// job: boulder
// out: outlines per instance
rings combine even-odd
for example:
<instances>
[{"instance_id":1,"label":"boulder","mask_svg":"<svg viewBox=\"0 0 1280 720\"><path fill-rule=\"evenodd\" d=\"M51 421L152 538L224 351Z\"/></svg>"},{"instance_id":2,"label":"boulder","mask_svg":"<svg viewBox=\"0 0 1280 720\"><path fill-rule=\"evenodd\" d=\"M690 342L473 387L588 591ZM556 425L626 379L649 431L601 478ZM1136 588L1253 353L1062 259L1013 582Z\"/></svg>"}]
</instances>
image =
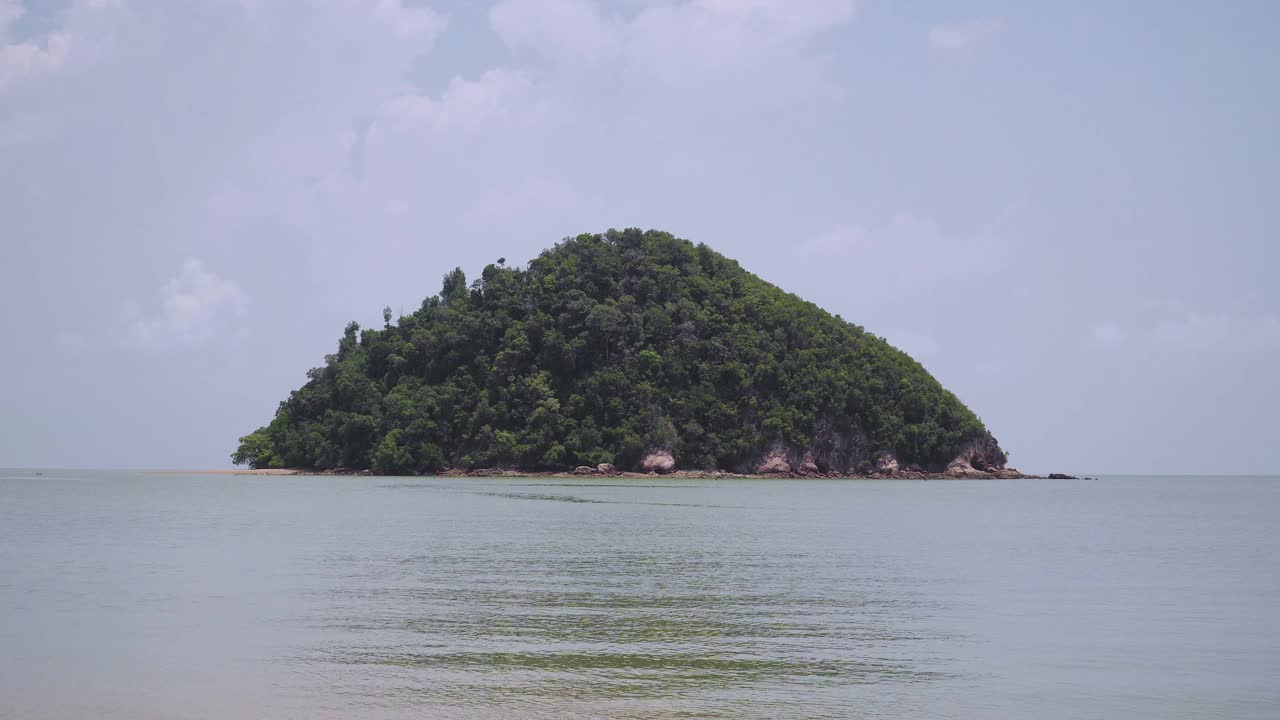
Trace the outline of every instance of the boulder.
<instances>
[{"instance_id":1,"label":"boulder","mask_svg":"<svg viewBox=\"0 0 1280 720\"><path fill-rule=\"evenodd\" d=\"M1000 469L987 470L976 468L967 461L962 458L957 458L947 465L944 475L951 477L990 478L995 477Z\"/></svg>"},{"instance_id":2,"label":"boulder","mask_svg":"<svg viewBox=\"0 0 1280 720\"><path fill-rule=\"evenodd\" d=\"M899 470L899 464L895 454L891 452L883 452L875 459L875 472L879 474L891 474Z\"/></svg>"},{"instance_id":3,"label":"boulder","mask_svg":"<svg viewBox=\"0 0 1280 720\"><path fill-rule=\"evenodd\" d=\"M770 454L763 459L755 468L756 474L789 474L793 471L791 466L781 454Z\"/></svg>"},{"instance_id":4,"label":"boulder","mask_svg":"<svg viewBox=\"0 0 1280 720\"><path fill-rule=\"evenodd\" d=\"M657 450L653 450L646 454L642 460L641 467L644 472L655 472L661 474L671 473L675 468L675 460L670 450L662 449Z\"/></svg>"},{"instance_id":5,"label":"boulder","mask_svg":"<svg viewBox=\"0 0 1280 720\"><path fill-rule=\"evenodd\" d=\"M597 471L601 474L606 475L615 475L615 468L613 464L609 463L601 463L596 466Z\"/></svg>"},{"instance_id":6,"label":"boulder","mask_svg":"<svg viewBox=\"0 0 1280 720\"><path fill-rule=\"evenodd\" d=\"M769 448L753 469L754 473L763 475L776 474L792 474L794 465L788 460L787 450L779 443Z\"/></svg>"},{"instance_id":7,"label":"boulder","mask_svg":"<svg viewBox=\"0 0 1280 720\"><path fill-rule=\"evenodd\" d=\"M592 475L596 473L595 469L589 466L577 466L573 471L573 475Z\"/></svg>"},{"instance_id":8,"label":"boulder","mask_svg":"<svg viewBox=\"0 0 1280 720\"><path fill-rule=\"evenodd\" d=\"M1048 475L1048 479L1078 479L1077 477L1066 474L1058 473L1051 473Z\"/></svg>"}]
</instances>

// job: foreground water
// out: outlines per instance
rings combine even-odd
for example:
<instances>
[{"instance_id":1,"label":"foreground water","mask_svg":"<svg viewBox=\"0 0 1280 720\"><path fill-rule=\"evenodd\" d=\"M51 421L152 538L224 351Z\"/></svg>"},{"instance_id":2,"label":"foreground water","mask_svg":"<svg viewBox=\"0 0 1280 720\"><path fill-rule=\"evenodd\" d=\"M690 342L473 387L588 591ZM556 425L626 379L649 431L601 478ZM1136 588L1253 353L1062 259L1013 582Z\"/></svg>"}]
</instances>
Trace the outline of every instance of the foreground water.
<instances>
[{"instance_id":1,"label":"foreground water","mask_svg":"<svg viewBox=\"0 0 1280 720\"><path fill-rule=\"evenodd\" d=\"M686 481L175 476L120 472L0 471L0 717L7 718L589 718L1102 718L1280 718L1280 478L1108 478L1098 481Z\"/></svg>"}]
</instances>

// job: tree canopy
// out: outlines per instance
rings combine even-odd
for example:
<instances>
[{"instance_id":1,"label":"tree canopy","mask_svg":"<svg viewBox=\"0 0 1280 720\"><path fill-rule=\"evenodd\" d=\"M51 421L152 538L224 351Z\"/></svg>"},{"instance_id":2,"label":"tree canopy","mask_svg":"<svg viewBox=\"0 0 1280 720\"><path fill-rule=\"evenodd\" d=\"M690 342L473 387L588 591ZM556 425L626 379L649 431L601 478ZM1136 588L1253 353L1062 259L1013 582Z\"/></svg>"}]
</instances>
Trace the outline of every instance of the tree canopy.
<instances>
[{"instance_id":1,"label":"tree canopy","mask_svg":"<svg viewBox=\"0 0 1280 720\"><path fill-rule=\"evenodd\" d=\"M979 419L914 360L880 338L758 278L711 249L662 232L631 230L582 235L559 243L520 269L498 260L469 285L461 268L445 274L440 294L426 298L419 309L394 321L387 307L383 329L363 329L350 322L333 353L280 406L272 422L242 438L232 459L255 467L346 468L398 474L485 467L553 470L606 462L633 469L650 448L670 449L683 469L739 469L752 466L769 447L810 448L822 430L860 435L870 452L894 452L899 461L929 468L944 466L970 440L989 436Z\"/></svg>"}]
</instances>

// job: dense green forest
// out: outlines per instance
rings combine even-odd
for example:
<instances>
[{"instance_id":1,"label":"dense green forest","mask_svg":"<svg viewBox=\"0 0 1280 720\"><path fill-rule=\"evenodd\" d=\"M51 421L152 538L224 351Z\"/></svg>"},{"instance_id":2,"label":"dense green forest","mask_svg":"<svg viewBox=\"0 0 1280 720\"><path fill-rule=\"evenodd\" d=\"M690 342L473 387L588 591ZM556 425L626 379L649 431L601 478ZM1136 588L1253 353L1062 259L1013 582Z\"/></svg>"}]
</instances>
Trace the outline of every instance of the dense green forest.
<instances>
[{"instance_id":1,"label":"dense green forest","mask_svg":"<svg viewBox=\"0 0 1280 720\"><path fill-rule=\"evenodd\" d=\"M561 242L518 270L498 260L469 285L461 268L446 274L439 294L425 299L420 309L393 322L389 307L382 330L348 325L335 353L308 373L309 381L283 401L271 423L242 438L232 460L255 467L346 468L397 474L489 467L555 470L607 462L632 470L652 448L670 449L680 468L750 470L771 447L799 454L825 444L841 452L817 453L822 470L867 471L876 454L891 451L904 466L941 469L970 441L990 438L979 419L917 362L878 337L764 281L709 248L656 231L626 230L584 235Z\"/></svg>"}]
</instances>

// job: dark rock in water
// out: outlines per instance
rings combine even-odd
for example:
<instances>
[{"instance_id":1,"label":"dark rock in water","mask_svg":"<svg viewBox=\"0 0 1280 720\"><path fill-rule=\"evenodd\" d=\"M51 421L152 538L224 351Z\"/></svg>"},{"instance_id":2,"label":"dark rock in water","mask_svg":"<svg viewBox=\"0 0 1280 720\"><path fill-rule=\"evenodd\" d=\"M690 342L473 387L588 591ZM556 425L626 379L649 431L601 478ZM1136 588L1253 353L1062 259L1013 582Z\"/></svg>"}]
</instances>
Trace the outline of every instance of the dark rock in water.
<instances>
[{"instance_id":1,"label":"dark rock in water","mask_svg":"<svg viewBox=\"0 0 1280 720\"><path fill-rule=\"evenodd\" d=\"M1050 479L1078 479L1077 477L1065 474L1057 473L1051 473L1047 476L1049 480Z\"/></svg>"}]
</instances>

